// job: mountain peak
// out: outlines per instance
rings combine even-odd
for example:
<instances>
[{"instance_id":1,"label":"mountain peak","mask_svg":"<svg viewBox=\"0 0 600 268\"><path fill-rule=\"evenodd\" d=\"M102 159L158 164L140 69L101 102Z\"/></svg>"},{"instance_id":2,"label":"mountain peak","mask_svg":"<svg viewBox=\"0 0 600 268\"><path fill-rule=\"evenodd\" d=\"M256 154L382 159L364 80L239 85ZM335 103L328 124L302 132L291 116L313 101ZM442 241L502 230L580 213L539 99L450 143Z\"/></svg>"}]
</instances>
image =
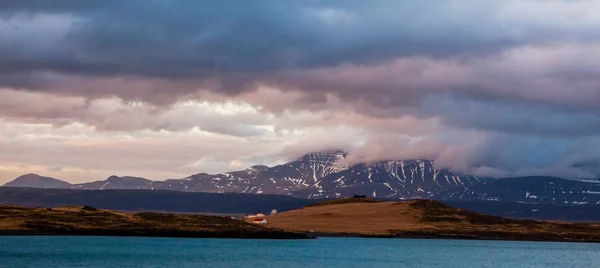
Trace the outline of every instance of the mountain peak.
<instances>
[{"instance_id":1,"label":"mountain peak","mask_svg":"<svg viewBox=\"0 0 600 268\"><path fill-rule=\"evenodd\" d=\"M412 166L428 166L433 167L435 163L434 162L433 160L417 159L409 159L407 160L392 160L382 161L374 163L373 164L381 163L392 164L396 164Z\"/></svg>"},{"instance_id":2,"label":"mountain peak","mask_svg":"<svg viewBox=\"0 0 600 268\"><path fill-rule=\"evenodd\" d=\"M269 169L269 166L263 165L254 165L250 167L245 170L254 171L264 171Z\"/></svg>"},{"instance_id":3,"label":"mountain peak","mask_svg":"<svg viewBox=\"0 0 600 268\"><path fill-rule=\"evenodd\" d=\"M344 159L348 156L348 153L344 151L340 150L331 150L333 151L316 152L308 153L301 157L298 161L307 161L328 162L337 162Z\"/></svg>"},{"instance_id":4,"label":"mountain peak","mask_svg":"<svg viewBox=\"0 0 600 268\"><path fill-rule=\"evenodd\" d=\"M143 178L139 177L127 176L120 176L112 175L106 179L107 182L126 181L136 181L145 182L150 180Z\"/></svg>"},{"instance_id":5,"label":"mountain peak","mask_svg":"<svg viewBox=\"0 0 600 268\"><path fill-rule=\"evenodd\" d=\"M121 176L111 175L105 180L103 180L85 183L73 185L72 189L73 188L77 189L94 190L122 189L152 189L153 182L147 179L138 177L125 176Z\"/></svg>"},{"instance_id":6,"label":"mountain peak","mask_svg":"<svg viewBox=\"0 0 600 268\"><path fill-rule=\"evenodd\" d=\"M12 181L11 181L2 186L5 187L14 187L37 188L68 188L72 187L70 183L53 178L41 176L33 173L29 173L18 177Z\"/></svg>"},{"instance_id":7,"label":"mountain peak","mask_svg":"<svg viewBox=\"0 0 600 268\"><path fill-rule=\"evenodd\" d=\"M120 177L115 175L113 175L109 176L106 180L108 181L112 181L121 179Z\"/></svg>"}]
</instances>

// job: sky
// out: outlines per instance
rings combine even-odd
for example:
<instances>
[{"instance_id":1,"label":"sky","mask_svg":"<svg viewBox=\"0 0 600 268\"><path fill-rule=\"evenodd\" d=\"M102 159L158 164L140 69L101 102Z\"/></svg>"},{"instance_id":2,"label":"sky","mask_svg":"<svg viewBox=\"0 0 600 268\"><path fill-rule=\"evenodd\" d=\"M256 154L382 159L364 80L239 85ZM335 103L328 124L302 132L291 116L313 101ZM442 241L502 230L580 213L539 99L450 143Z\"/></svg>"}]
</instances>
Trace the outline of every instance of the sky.
<instances>
[{"instance_id":1,"label":"sky","mask_svg":"<svg viewBox=\"0 0 600 268\"><path fill-rule=\"evenodd\" d=\"M349 162L410 159L435 159L436 167L479 176L505 177L531 175L548 175L572 178L600 176L600 28L600 0L463 0L459 1L349 0L248 1L142 0L0 0L0 184L26 173L36 173L72 182L100 180L112 175L134 175L156 180L179 178L202 172L210 173L244 169L255 164L273 165L292 160L308 152L343 149L349 152Z\"/></svg>"}]
</instances>

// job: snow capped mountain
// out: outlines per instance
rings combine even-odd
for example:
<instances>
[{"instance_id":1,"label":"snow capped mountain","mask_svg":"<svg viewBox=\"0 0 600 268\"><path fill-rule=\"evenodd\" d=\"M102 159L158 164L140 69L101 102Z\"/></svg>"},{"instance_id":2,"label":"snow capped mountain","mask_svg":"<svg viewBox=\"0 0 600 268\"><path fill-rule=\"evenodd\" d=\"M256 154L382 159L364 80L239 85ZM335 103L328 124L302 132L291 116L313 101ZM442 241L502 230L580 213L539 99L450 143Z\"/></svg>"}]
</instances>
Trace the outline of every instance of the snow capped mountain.
<instances>
[{"instance_id":1,"label":"snow capped mountain","mask_svg":"<svg viewBox=\"0 0 600 268\"><path fill-rule=\"evenodd\" d=\"M262 166L254 166L245 170L213 175L202 173L190 176L181 180L169 180L163 183L155 183L155 189L161 189L185 191L221 193L228 192L264 194L278 194L289 195L296 191L303 190L317 182L323 177L333 173L341 171L348 168L340 164L340 161L345 158L346 154L341 151L332 151L334 152L312 153L305 155L299 159L285 164L272 167Z\"/></svg>"},{"instance_id":2,"label":"snow capped mountain","mask_svg":"<svg viewBox=\"0 0 600 268\"><path fill-rule=\"evenodd\" d=\"M295 196L307 198L333 198L356 195L365 195L378 198L397 198L430 197L440 192L459 187L464 187L489 182L491 179L453 174L446 170L435 170L433 161L421 160L408 160L404 161L385 161L374 163L361 163L341 171L327 175L305 190L295 193Z\"/></svg>"},{"instance_id":3,"label":"snow capped mountain","mask_svg":"<svg viewBox=\"0 0 600 268\"><path fill-rule=\"evenodd\" d=\"M294 161L273 167L258 165L242 170L218 174L199 173L182 179L172 179L164 181L153 181L136 177L123 177L111 176L105 180L79 184L70 184L66 182L33 174L24 175L3 186L10 187L55 188L93 190L128 189L165 190L187 192L270 194L290 196L305 199L335 198L362 195L376 198L391 199L426 198L459 202L466 201L499 201L546 205L600 205L600 180L571 180L549 177L525 177L502 179L492 179L452 173L447 170L437 170L433 161L423 160L410 160L384 161L369 163L348 164L346 152L340 151L332 151L307 154Z\"/></svg>"},{"instance_id":4,"label":"snow capped mountain","mask_svg":"<svg viewBox=\"0 0 600 268\"><path fill-rule=\"evenodd\" d=\"M361 163L349 166L345 160L348 155L343 151L309 153L294 161L272 167L260 165L250 167L244 170L217 174L200 173L181 179L172 179L164 181L151 181L143 178L110 176L107 180L64 186L66 188L92 190L121 189L135 189L164 190L192 192L269 194L287 195L296 197L313 199L320 198L332 198L356 195L366 195L379 198L397 198L430 197L440 192L460 187L461 188L490 181L489 179L453 174L444 170L436 170L432 161L421 160L399 161L385 161L374 163Z\"/></svg>"},{"instance_id":5,"label":"snow capped mountain","mask_svg":"<svg viewBox=\"0 0 600 268\"><path fill-rule=\"evenodd\" d=\"M444 170L436 170L432 161L421 160L401 161L386 161L375 163L364 163L348 166L345 161L347 154L342 151L332 151L307 154L295 161L274 167L256 166L240 171L212 175L204 173L197 174L180 180L169 180L165 182L154 182L154 189L200 192L224 193L228 192L262 194L278 194L310 199L342 197L356 195L366 195L381 198L396 198L429 197L440 192L459 187L464 187L487 182L491 179L457 175Z\"/></svg>"},{"instance_id":6,"label":"snow capped mountain","mask_svg":"<svg viewBox=\"0 0 600 268\"><path fill-rule=\"evenodd\" d=\"M495 180L487 184L476 185L452 190L443 193L435 198L442 200L463 201L483 201L514 202L535 204L576 205L600 205L600 182L592 181L571 180L551 177L520 177Z\"/></svg>"}]
</instances>

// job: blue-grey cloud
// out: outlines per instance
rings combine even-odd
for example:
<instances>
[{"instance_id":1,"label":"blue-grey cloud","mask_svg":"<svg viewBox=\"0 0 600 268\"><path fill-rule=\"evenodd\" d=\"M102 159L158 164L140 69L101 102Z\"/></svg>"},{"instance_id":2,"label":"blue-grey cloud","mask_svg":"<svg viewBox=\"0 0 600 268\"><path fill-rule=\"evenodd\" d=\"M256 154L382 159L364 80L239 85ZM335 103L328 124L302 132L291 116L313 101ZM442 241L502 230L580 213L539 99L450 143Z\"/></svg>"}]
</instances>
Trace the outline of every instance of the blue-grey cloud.
<instances>
[{"instance_id":1,"label":"blue-grey cloud","mask_svg":"<svg viewBox=\"0 0 600 268\"><path fill-rule=\"evenodd\" d=\"M497 2L486 4L468 1L464 3L441 1L371 1L367 3L363 1L261 1L257 2L239 1L113 1L29 1L7 0L0 3L0 13L7 22L15 27L6 27L1 31L19 31L18 22L49 14L72 22L61 41L47 44L47 54L41 54L37 51L20 51L21 42L13 42L15 47L3 48L0 53L5 56L10 52L10 57L0 63L0 70L14 72L52 71L60 73L104 76L119 75L132 75L174 78L227 77L240 73L260 73L280 71L284 69L326 67L342 64L374 64L394 58L418 55L432 57L470 56L496 51L528 42L541 43L550 41L557 36L581 38L557 27L554 36L539 36L540 40L531 40L533 35L544 30L524 23L514 22L494 17L503 6ZM513 27L530 27L514 32ZM22 42L30 42L26 36ZM257 79L253 75L246 80Z\"/></svg>"}]
</instances>

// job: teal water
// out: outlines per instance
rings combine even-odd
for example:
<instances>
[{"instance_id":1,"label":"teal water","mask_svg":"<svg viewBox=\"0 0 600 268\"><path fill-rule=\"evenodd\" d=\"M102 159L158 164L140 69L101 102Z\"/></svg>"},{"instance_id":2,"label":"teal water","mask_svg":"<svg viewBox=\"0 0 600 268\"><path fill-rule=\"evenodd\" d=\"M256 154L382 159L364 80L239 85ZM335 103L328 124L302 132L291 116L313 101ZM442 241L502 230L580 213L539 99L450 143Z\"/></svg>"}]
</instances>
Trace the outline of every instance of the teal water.
<instances>
[{"instance_id":1,"label":"teal water","mask_svg":"<svg viewBox=\"0 0 600 268\"><path fill-rule=\"evenodd\" d=\"M23 236L13 237L0 237L0 268L23 267L158 267L164 268L195 267L283 267L287 268L328 267L474 267L480 268L559 267L583 268L600 267L600 244L479 241L451 240L373 239L347 238L323 238L315 240L297 240L293 241L269 240L200 239L138 238L116 237L74 237L64 236L46 237L42 236L32 237Z\"/></svg>"}]
</instances>

